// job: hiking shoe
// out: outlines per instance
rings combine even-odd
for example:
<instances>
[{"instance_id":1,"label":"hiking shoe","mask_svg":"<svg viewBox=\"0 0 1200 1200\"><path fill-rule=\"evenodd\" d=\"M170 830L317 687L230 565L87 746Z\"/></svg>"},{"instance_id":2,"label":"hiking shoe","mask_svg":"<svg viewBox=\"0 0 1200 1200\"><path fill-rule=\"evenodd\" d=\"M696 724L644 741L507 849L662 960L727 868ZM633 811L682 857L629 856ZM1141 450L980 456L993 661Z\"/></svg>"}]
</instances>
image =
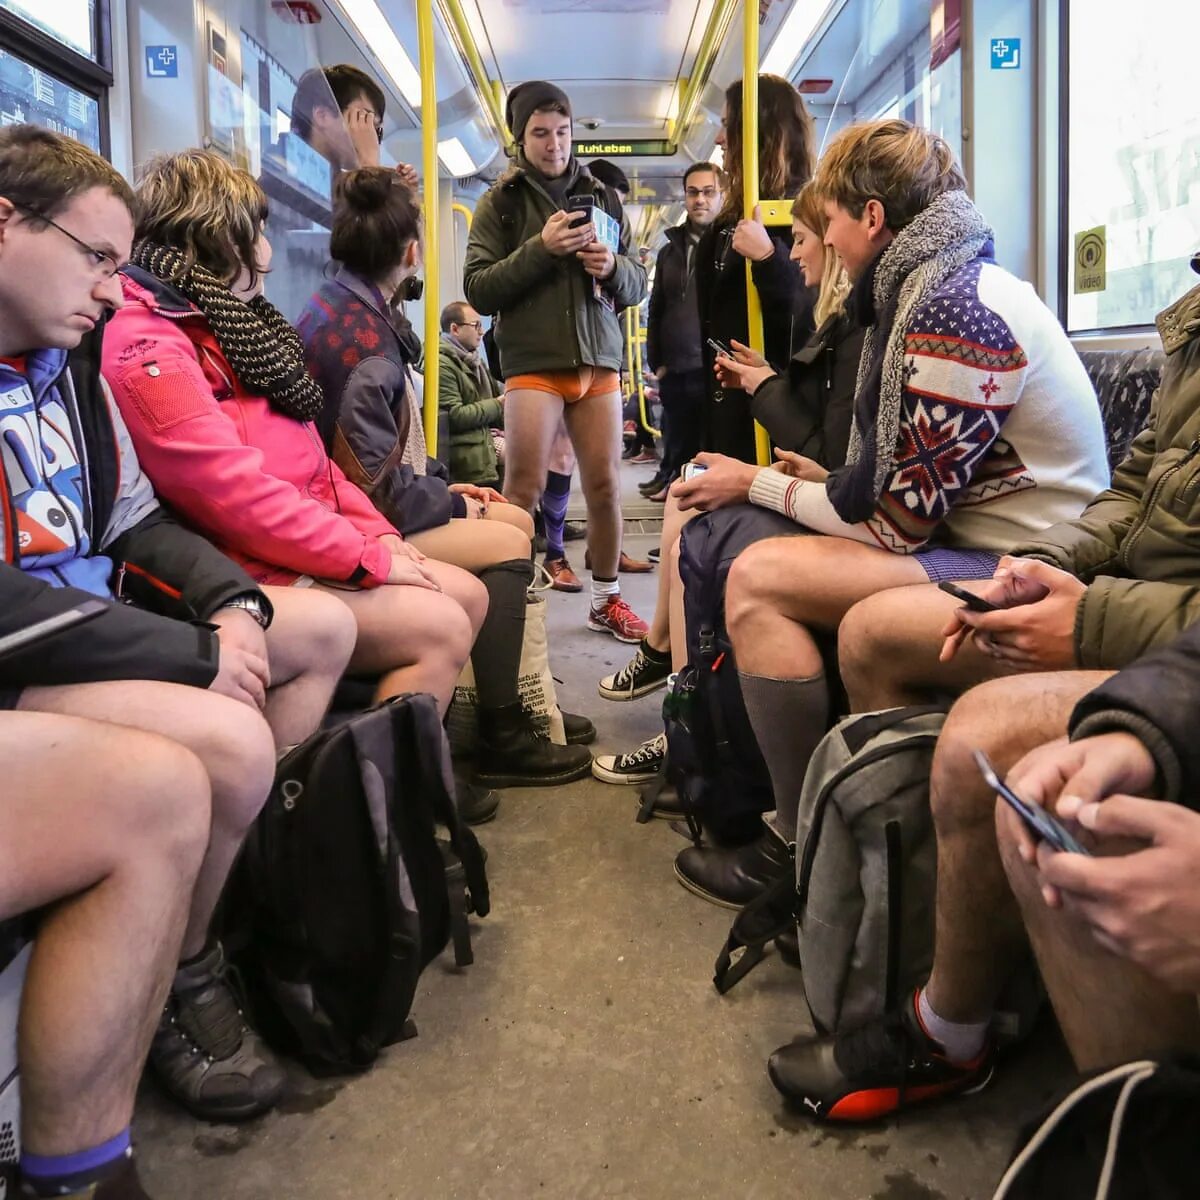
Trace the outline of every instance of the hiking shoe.
<instances>
[{"instance_id":1,"label":"hiking shoe","mask_svg":"<svg viewBox=\"0 0 1200 1200\"><path fill-rule=\"evenodd\" d=\"M559 558L546 558L542 564L551 578L553 590L569 593L577 593L583 591L583 584L573 570L565 557Z\"/></svg>"},{"instance_id":2,"label":"hiking shoe","mask_svg":"<svg viewBox=\"0 0 1200 1200\"><path fill-rule=\"evenodd\" d=\"M655 565L647 561L634 559L623 550L619 554L618 573L641 574L650 573ZM592 567L590 550L585 555L585 569L590 571Z\"/></svg>"},{"instance_id":3,"label":"hiking shoe","mask_svg":"<svg viewBox=\"0 0 1200 1200\"><path fill-rule=\"evenodd\" d=\"M231 989L222 947L218 943L198 960L178 968L151 1047L149 1062L163 1087L193 1115L211 1121L241 1120L274 1108L283 1095L286 1078L283 1068L258 1035L248 1025Z\"/></svg>"},{"instance_id":4,"label":"hiking shoe","mask_svg":"<svg viewBox=\"0 0 1200 1200\"><path fill-rule=\"evenodd\" d=\"M476 778L480 783L493 787L532 787L561 785L589 775L592 754L582 745L555 745L535 725L528 712L519 702L500 708L479 710L480 737L476 753Z\"/></svg>"},{"instance_id":5,"label":"hiking shoe","mask_svg":"<svg viewBox=\"0 0 1200 1200\"><path fill-rule=\"evenodd\" d=\"M566 745L589 745L597 739L597 730L592 721L585 716L566 712L559 709L563 722Z\"/></svg>"},{"instance_id":6,"label":"hiking shoe","mask_svg":"<svg viewBox=\"0 0 1200 1200\"><path fill-rule=\"evenodd\" d=\"M631 701L665 687L671 673L671 664L669 656L661 656L650 649L643 639L632 659L623 667L613 674L602 679L597 687L602 698L613 701Z\"/></svg>"},{"instance_id":7,"label":"hiking shoe","mask_svg":"<svg viewBox=\"0 0 1200 1200\"><path fill-rule=\"evenodd\" d=\"M660 734L643 743L631 754L607 755L597 756L592 763L592 773L595 778L607 783L621 785L633 785L645 783L656 777L666 756L666 734Z\"/></svg>"},{"instance_id":8,"label":"hiking shoe","mask_svg":"<svg viewBox=\"0 0 1200 1200\"><path fill-rule=\"evenodd\" d=\"M950 1062L921 1026L915 1009L916 994L906 1000L899 1013L888 1014L850 1031L829 1037L799 1039L773 1053L768 1062L768 1072L774 1086L789 1100L804 1107L816 1120L855 1123L878 1119L915 1104L942 1097L979 1091L990 1081L994 1066L994 1046L990 1038L974 1060L960 1064Z\"/></svg>"},{"instance_id":9,"label":"hiking shoe","mask_svg":"<svg viewBox=\"0 0 1200 1200\"><path fill-rule=\"evenodd\" d=\"M647 623L637 616L625 601L617 594L608 597L603 607L599 609L593 608L589 611L588 624L589 630L609 633L619 641L631 644L639 644L649 631Z\"/></svg>"}]
</instances>

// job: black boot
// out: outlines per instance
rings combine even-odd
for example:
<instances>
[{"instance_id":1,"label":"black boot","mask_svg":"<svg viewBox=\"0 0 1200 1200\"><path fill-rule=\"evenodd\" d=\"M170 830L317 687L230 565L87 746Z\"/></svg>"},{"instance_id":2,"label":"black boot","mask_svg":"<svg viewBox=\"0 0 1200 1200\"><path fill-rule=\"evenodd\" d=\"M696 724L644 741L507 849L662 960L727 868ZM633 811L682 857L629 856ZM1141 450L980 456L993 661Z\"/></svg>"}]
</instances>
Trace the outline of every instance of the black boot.
<instances>
[{"instance_id":1,"label":"black boot","mask_svg":"<svg viewBox=\"0 0 1200 1200\"><path fill-rule=\"evenodd\" d=\"M756 841L734 849L723 849L706 846L686 848L677 855L675 862L675 875L684 887L712 903L729 908L739 909L754 899L784 873L794 870L792 858L782 838L769 825Z\"/></svg>"},{"instance_id":2,"label":"black boot","mask_svg":"<svg viewBox=\"0 0 1200 1200\"><path fill-rule=\"evenodd\" d=\"M593 743L597 737L597 731L593 723L586 716L560 711L564 725L565 740L567 745L585 745Z\"/></svg>"},{"instance_id":3,"label":"black boot","mask_svg":"<svg viewBox=\"0 0 1200 1200\"><path fill-rule=\"evenodd\" d=\"M456 805L461 819L472 826L486 823L495 817L499 803L499 798L494 791L486 787L481 787L472 782L472 767L470 763L455 757L453 764Z\"/></svg>"},{"instance_id":4,"label":"black boot","mask_svg":"<svg viewBox=\"0 0 1200 1200\"><path fill-rule=\"evenodd\" d=\"M480 741L477 751L477 780L489 787L532 787L564 784L588 775L591 768L591 753L583 746L558 746L538 734L528 713L519 703L498 708L479 710Z\"/></svg>"}]
</instances>

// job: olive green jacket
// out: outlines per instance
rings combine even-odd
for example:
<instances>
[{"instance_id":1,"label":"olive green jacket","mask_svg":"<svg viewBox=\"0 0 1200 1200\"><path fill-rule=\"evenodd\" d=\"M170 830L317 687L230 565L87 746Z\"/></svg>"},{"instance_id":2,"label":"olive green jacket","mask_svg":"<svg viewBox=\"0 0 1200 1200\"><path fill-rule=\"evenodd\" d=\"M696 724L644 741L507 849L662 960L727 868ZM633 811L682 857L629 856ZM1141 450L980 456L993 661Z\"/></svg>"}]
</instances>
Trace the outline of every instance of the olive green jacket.
<instances>
[{"instance_id":1,"label":"olive green jacket","mask_svg":"<svg viewBox=\"0 0 1200 1200\"><path fill-rule=\"evenodd\" d=\"M1076 520L1057 524L1012 551L1014 555L1037 558L1071 572L1089 585L1076 612L1075 641L1078 666L1090 669L1119 669L1149 650L1166 643L1200 617L1200 285L1158 316L1158 326L1168 358L1145 430L1136 438L1126 459L1115 471L1111 483Z\"/></svg>"},{"instance_id":2,"label":"olive green jacket","mask_svg":"<svg viewBox=\"0 0 1200 1200\"><path fill-rule=\"evenodd\" d=\"M614 274L601 285L614 304L613 309L593 297L592 280L575 257L555 257L542 245L541 230L559 206L522 166L514 164L476 204L463 268L467 300L481 313L497 315L496 336L504 379L523 373L573 369L583 365L620 371L624 338L618 312L641 301L648 288L645 269L625 252L617 254ZM594 192L600 205L606 188L582 169L571 193ZM621 248L630 246L630 228L621 214Z\"/></svg>"},{"instance_id":3,"label":"olive green jacket","mask_svg":"<svg viewBox=\"0 0 1200 1200\"><path fill-rule=\"evenodd\" d=\"M443 336L439 344L440 366L439 407L447 416L449 432L449 474L453 483L489 483L498 480L497 459L490 428L503 426L503 408L499 399L500 389L488 371L482 357L476 355L479 371L466 354Z\"/></svg>"}]
</instances>

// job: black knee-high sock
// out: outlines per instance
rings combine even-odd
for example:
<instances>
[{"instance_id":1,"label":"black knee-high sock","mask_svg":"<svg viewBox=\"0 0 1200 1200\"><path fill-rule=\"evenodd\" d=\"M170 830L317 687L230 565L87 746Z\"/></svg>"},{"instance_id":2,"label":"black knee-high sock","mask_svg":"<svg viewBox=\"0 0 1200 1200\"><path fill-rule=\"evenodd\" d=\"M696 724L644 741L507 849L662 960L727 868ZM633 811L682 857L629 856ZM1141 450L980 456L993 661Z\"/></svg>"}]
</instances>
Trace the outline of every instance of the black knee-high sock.
<instances>
[{"instance_id":1,"label":"black knee-high sock","mask_svg":"<svg viewBox=\"0 0 1200 1200\"><path fill-rule=\"evenodd\" d=\"M533 577L533 565L528 559L515 559L489 566L478 574L489 595L488 612L474 645L471 656L480 708L489 710L512 705L519 701L518 676L525 624L526 594Z\"/></svg>"}]
</instances>

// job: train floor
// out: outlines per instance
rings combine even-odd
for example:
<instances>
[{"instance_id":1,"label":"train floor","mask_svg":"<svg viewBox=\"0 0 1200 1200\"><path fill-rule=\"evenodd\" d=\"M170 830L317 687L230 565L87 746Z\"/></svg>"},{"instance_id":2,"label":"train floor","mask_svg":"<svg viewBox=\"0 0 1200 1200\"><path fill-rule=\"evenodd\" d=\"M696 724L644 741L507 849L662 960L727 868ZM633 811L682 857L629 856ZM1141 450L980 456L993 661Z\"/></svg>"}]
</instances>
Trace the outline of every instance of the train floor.
<instances>
[{"instance_id":1,"label":"train floor","mask_svg":"<svg viewBox=\"0 0 1200 1200\"><path fill-rule=\"evenodd\" d=\"M724 999L711 987L712 964L734 914L692 896L674 881L671 859L685 844L665 821L635 824L635 791L587 779L562 790L507 790L496 820L478 831L488 851L494 910L474 927L475 965L458 971L447 954L424 973L414 1009L420 1037L388 1049L368 1075L334 1081L314 1079L295 1066L289 1096L279 1111L244 1125L200 1125L144 1084L135 1124L144 1179L151 1193L166 1200L350 1200L735 1197L840 1200L987 1200L1003 1170L1016 1129L1069 1078L1066 1054L1049 1021L1005 1063L987 1091L864 1129L821 1128L782 1108L763 1067L770 1051L808 1027L797 973L772 956ZM596 681L626 660L631 649L585 628L587 596L551 594L551 654L564 708L592 715L599 729L598 753L627 749L657 730L658 696L618 705L598 698ZM648 618L653 604L654 576L624 577L626 597ZM649 468L624 468L628 517L657 515L634 491ZM651 524L629 521L628 548L641 556L656 541ZM568 543L581 571L583 544Z\"/></svg>"}]
</instances>

